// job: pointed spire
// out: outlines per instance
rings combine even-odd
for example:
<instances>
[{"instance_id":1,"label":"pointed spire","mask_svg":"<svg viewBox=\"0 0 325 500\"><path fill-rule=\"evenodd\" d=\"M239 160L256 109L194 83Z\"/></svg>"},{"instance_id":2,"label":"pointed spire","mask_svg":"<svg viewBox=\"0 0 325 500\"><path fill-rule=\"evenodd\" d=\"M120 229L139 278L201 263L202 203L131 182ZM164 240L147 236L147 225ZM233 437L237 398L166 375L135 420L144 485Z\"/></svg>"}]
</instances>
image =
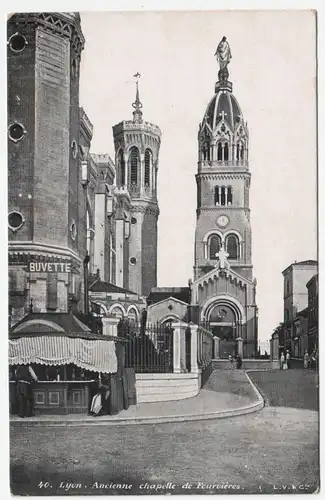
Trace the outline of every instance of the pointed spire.
<instances>
[{"instance_id":1,"label":"pointed spire","mask_svg":"<svg viewBox=\"0 0 325 500\"><path fill-rule=\"evenodd\" d=\"M132 105L135 110L133 113L133 119L134 123L142 123L142 113L141 109L143 106L140 100L139 95L139 89L138 85L139 79L141 76L139 72L138 72L133 76L136 80L136 98L135 102Z\"/></svg>"}]
</instances>

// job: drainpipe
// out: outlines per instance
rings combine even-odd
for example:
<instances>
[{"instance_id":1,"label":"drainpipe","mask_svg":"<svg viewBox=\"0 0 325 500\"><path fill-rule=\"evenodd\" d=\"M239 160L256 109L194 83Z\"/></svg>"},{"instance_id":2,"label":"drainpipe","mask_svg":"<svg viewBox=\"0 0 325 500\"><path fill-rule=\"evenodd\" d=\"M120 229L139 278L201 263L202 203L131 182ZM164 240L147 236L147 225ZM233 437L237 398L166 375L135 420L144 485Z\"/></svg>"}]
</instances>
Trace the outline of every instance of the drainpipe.
<instances>
[{"instance_id":1,"label":"drainpipe","mask_svg":"<svg viewBox=\"0 0 325 500\"><path fill-rule=\"evenodd\" d=\"M83 263L84 267L84 313L87 318L88 318L89 312L89 299L88 280L88 264L90 260L90 257L87 250Z\"/></svg>"}]
</instances>

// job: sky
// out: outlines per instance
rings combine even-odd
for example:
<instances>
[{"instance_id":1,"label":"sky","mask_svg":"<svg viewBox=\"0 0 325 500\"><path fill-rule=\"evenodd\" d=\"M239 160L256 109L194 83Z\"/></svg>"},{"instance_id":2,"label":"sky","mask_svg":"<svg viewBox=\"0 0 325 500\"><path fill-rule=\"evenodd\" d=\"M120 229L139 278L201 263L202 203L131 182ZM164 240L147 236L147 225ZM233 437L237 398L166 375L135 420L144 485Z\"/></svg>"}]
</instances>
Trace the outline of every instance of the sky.
<instances>
[{"instance_id":1,"label":"sky","mask_svg":"<svg viewBox=\"0 0 325 500\"><path fill-rule=\"evenodd\" d=\"M196 212L197 130L214 91L218 68L214 54L221 37L226 35L232 51L232 58L228 67L234 94L239 102L250 132L249 154L252 179L250 194L254 275L257 280L257 302L259 309L259 335L261 340L266 340L283 317L283 271L291 262L317 258L316 151L316 45L315 16L312 11L278 11L96 12L81 13L82 28L86 41L81 64L80 102L94 126L91 152L108 153L114 159L112 125L132 117L132 103L135 99L134 73L140 72L140 98L143 104L143 118L161 127L162 137L159 162L158 193L160 212L158 223L158 286L186 286L193 273Z\"/></svg>"}]
</instances>

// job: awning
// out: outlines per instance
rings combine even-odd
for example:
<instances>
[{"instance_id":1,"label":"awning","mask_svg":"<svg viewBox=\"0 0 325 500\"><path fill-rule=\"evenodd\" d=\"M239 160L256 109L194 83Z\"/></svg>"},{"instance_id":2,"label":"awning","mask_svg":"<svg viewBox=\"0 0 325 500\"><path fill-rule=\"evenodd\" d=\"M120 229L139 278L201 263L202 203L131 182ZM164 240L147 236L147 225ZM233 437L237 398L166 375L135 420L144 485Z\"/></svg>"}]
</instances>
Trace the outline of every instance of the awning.
<instances>
[{"instance_id":1,"label":"awning","mask_svg":"<svg viewBox=\"0 0 325 500\"><path fill-rule=\"evenodd\" d=\"M114 340L90 340L83 338L76 337L76 338L59 335L52 336L47 334L40 336L25 336L15 339L9 339L9 365L15 365L36 363L46 365L63 365L73 363L77 366L87 370L105 373L117 373L117 360Z\"/></svg>"}]
</instances>

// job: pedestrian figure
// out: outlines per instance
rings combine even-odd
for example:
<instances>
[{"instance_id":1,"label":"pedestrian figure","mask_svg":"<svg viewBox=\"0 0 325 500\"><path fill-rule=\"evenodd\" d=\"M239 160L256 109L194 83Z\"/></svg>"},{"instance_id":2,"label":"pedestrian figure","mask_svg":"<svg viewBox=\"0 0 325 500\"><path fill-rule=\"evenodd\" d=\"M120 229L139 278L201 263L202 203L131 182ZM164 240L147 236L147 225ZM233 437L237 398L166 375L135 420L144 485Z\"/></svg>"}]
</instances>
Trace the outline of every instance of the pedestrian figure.
<instances>
[{"instance_id":1,"label":"pedestrian figure","mask_svg":"<svg viewBox=\"0 0 325 500\"><path fill-rule=\"evenodd\" d=\"M308 369L309 365L309 358L310 360L308 352L306 349L304 356L304 369Z\"/></svg>"},{"instance_id":2,"label":"pedestrian figure","mask_svg":"<svg viewBox=\"0 0 325 500\"><path fill-rule=\"evenodd\" d=\"M238 355L236 361L237 369L241 369L242 365L242 359L240 355Z\"/></svg>"},{"instance_id":3,"label":"pedestrian figure","mask_svg":"<svg viewBox=\"0 0 325 500\"><path fill-rule=\"evenodd\" d=\"M102 415L109 414L109 403L110 387L110 383L109 376L105 375L99 378L98 384L97 386L98 388L96 393L93 397L91 403L89 413L94 416L98 416Z\"/></svg>"},{"instance_id":4,"label":"pedestrian figure","mask_svg":"<svg viewBox=\"0 0 325 500\"><path fill-rule=\"evenodd\" d=\"M287 369L291 368L290 367L290 355L289 350L287 350L286 355L286 361Z\"/></svg>"},{"instance_id":5,"label":"pedestrian figure","mask_svg":"<svg viewBox=\"0 0 325 500\"><path fill-rule=\"evenodd\" d=\"M19 365L16 371L15 375L17 382L17 386L18 412L18 416L22 418L28 417L34 415L34 402L32 386L33 382L37 382L38 380L36 375L34 371L31 366L27 365Z\"/></svg>"},{"instance_id":6,"label":"pedestrian figure","mask_svg":"<svg viewBox=\"0 0 325 500\"><path fill-rule=\"evenodd\" d=\"M283 350L280 357L280 369L283 369L283 367L285 363L285 358Z\"/></svg>"}]
</instances>

